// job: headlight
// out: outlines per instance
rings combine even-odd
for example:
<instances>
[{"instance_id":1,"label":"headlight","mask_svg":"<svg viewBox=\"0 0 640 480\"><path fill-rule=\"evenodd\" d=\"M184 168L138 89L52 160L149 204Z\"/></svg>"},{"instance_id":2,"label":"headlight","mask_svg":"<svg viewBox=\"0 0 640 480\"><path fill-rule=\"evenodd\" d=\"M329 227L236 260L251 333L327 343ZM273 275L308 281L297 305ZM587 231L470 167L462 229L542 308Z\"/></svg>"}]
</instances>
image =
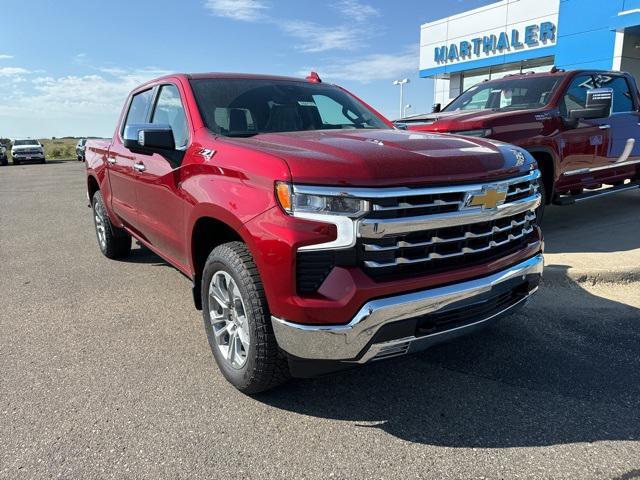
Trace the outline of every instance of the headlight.
<instances>
[{"instance_id":1,"label":"headlight","mask_svg":"<svg viewBox=\"0 0 640 480\"><path fill-rule=\"evenodd\" d=\"M369 203L365 200L354 198L341 194L338 189L325 187L301 186L296 186L283 182L276 182L275 192L278 203L285 212L294 217L319 222L327 223L335 225L337 234L335 240L319 244L302 246L299 250L313 251L351 248L355 245L357 236L357 226L356 219L364 214L369 208Z\"/></svg>"},{"instance_id":2,"label":"headlight","mask_svg":"<svg viewBox=\"0 0 640 480\"><path fill-rule=\"evenodd\" d=\"M276 182L276 196L280 205L288 214L293 215L308 213L324 215L337 215L355 218L360 216L368 210L368 202L364 200L354 198L341 195L333 189L326 189L322 187L296 187L284 182Z\"/></svg>"},{"instance_id":3,"label":"headlight","mask_svg":"<svg viewBox=\"0 0 640 480\"><path fill-rule=\"evenodd\" d=\"M488 137L492 134L492 130L490 129L476 129L472 130L456 131L450 132L450 133L467 136L478 137Z\"/></svg>"}]
</instances>

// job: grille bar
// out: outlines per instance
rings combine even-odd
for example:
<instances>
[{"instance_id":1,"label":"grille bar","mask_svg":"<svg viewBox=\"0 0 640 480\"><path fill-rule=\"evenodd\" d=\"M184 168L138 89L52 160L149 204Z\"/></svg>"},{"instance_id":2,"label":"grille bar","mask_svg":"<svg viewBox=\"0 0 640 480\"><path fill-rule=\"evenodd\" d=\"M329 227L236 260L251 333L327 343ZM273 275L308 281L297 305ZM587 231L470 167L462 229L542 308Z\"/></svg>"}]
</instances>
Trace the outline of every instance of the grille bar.
<instances>
[{"instance_id":1,"label":"grille bar","mask_svg":"<svg viewBox=\"0 0 640 480\"><path fill-rule=\"evenodd\" d=\"M522 230L517 234L510 233L507 238L501 241L492 240L485 246L476 248L468 247L462 247L459 251L446 254L443 254L434 252L430 253L425 257L412 259L404 257L397 257L393 260L388 262L380 262L368 260L363 263L369 268L383 268L390 267L402 264L412 264L423 263L438 259L442 259L459 257L464 255L485 252L490 250L507 244L513 241L521 239L527 235L532 234L534 230L533 226Z\"/></svg>"},{"instance_id":2,"label":"grille bar","mask_svg":"<svg viewBox=\"0 0 640 480\"><path fill-rule=\"evenodd\" d=\"M435 244L444 243L457 242L470 239L484 238L498 233L502 233L510 230L516 227L524 226L527 222L531 222L535 220L535 214L531 212L526 215L523 220L512 220L509 225L504 227L494 226L488 231L480 233L476 233L469 231L465 232L464 235L451 238L444 238L437 236L432 236L430 240L422 242L411 242L404 240L399 241L394 245L384 246L368 243L363 244L365 251L391 251L406 248L427 247Z\"/></svg>"}]
</instances>

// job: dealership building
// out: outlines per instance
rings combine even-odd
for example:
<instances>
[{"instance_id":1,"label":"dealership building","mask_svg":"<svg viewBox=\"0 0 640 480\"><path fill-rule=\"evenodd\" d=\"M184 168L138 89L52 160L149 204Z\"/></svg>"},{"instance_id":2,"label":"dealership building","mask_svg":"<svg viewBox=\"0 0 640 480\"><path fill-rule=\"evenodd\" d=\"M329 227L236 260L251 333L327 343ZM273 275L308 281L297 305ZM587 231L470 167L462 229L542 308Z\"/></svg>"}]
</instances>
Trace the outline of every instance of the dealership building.
<instances>
[{"instance_id":1,"label":"dealership building","mask_svg":"<svg viewBox=\"0 0 640 480\"><path fill-rule=\"evenodd\" d=\"M434 102L444 105L468 88L484 80L498 78L514 73L548 71L554 66L566 69L588 69L625 70L640 79L640 0L502 0L502 1L425 24L421 26L420 57L420 77L434 79Z\"/></svg>"}]
</instances>

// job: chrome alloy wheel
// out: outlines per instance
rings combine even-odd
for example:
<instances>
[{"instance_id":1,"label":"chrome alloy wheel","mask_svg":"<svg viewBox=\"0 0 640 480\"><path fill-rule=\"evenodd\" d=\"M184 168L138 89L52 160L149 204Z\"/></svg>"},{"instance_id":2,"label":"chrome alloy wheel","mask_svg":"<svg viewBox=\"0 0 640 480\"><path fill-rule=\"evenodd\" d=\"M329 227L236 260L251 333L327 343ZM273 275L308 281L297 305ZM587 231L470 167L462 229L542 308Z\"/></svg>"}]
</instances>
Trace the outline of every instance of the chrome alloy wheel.
<instances>
[{"instance_id":1,"label":"chrome alloy wheel","mask_svg":"<svg viewBox=\"0 0 640 480\"><path fill-rule=\"evenodd\" d=\"M245 306L239 289L236 283L229 273L219 270L213 274L209 287L209 299L210 319L217 347L225 360L235 369L240 369L246 364L250 342L249 326Z\"/></svg>"},{"instance_id":2,"label":"chrome alloy wheel","mask_svg":"<svg viewBox=\"0 0 640 480\"><path fill-rule=\"evenodd\" d=\"M106 228L104 214L101 208L98 208L97 203L94 207L94 215L96 231L98 239L100 246L103 251L106 249Z\"/></svg>"}]
</instances>

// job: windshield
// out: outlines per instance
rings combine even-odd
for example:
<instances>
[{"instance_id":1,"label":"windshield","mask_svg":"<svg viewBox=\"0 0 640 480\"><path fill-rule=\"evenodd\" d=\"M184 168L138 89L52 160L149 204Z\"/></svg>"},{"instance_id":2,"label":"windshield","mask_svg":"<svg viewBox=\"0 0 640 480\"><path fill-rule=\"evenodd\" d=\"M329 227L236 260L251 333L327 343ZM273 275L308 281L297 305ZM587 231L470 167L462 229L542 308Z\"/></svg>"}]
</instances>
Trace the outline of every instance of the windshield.
<instances>
[{"instance_id":1,"label":"windshield","mask_svg":"<svg viewBox=\"0 0 640 480\"><path fill-rule=\"evenodd\" d=\"M205 123L209 129L216 133L227 136L251 136L259 133L276 132L287 132L334 129L390 129L388 125L356 99L337 87L327 85L288 81L252 79L197 79L191 81L197 103Z\"/></svg>"},{"instance_id":2,"label":"windshield","mask_svg":"<svg viewBox=\"0 0 640 480\"><path fill-rule=\"evenodd\" d=\"M470 88L444 108L443 111L477 110L490 109L494 110L523 109L534 109L543 107L547 104L555 87L559 83L559 79L554 77L540 77L536 78L528 78L506 79L479 84Z\"/></svg>"},{"instance_id":3,"label":"windshield","mask_svg":"<svg viewBox=\"0 0 640 480\"><path fill-rule=\"evenodd\" d=\"M39 146L39 144L37 140L16 140L14 143L15 146Z\"/></svg>"}]
</instances>

